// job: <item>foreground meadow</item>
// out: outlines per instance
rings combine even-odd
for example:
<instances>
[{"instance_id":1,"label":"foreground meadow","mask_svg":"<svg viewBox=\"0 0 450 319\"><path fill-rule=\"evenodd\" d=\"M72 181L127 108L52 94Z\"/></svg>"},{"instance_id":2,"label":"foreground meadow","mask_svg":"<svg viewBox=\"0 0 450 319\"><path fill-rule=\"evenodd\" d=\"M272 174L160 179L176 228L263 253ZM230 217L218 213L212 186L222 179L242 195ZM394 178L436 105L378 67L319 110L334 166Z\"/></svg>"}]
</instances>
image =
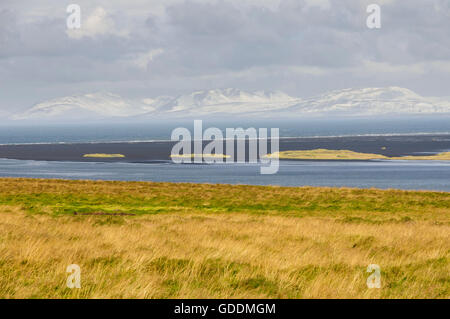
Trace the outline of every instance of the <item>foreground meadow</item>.
<instances>
[{"instance_id":1,"label":"foreground meadow","mask_svg":"<svg viewBox=\"0 0 450 319\"><path fill-rule=\"evenodd\" d=\"M441 192L416 192L303 187L299 188L155 183L74 181L23 179L0 179L0 298L450 298L449 256L450 252L450 194ZM81 289L68 289L66 267L74 263L81 267ZM368 264L378 264L381 269L381 288L368 289L366 281L370 273L366 272Z\"/></svg>"}]
</instances>

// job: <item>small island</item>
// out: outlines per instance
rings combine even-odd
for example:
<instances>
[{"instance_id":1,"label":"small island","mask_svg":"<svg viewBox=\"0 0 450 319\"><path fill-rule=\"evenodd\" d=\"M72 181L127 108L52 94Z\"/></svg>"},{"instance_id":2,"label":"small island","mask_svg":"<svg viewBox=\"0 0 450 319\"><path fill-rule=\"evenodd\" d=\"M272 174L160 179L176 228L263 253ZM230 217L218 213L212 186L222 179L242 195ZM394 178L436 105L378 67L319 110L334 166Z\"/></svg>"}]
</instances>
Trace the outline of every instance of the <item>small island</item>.
<instances>
[{"instance_id":1,"label":"small island","mask_svg":"<svg viewBox=\"0 0 450 319\"><path fill-rule=\"evenodd\" d=\"M230 158L230 155L220 154L173 154L169 156L172 158L193 158L197 157L204 158Z\"/></svg>"},{"instance_id":2,"label":"small island","mask_svg":"<svg viewBox=\"0 0 450 319\"><path fill-rule=\"evenodd\" d=\"M125 158L125 155L121 154L109 154L99 153L95 153L93 154L86 154L82 156L85 158Z\"/></svg>"},{"instance_id":3,"label":"small island","mask_svg":"<svg viewBox=\"0 0 450 319\"><path fill-rule=\"evenodd\" d=\"M277 152L275 153L266 155L267 158L273 158L277 157L281 159L315 160L380 160L378 159L387 160L450 160L450 152L445 152L433 155L419 156L410 156L390 157L379 154L365 153L361 153L347 150L314 149L316 150L294 150Z\"/></svg>"}]
</instances>

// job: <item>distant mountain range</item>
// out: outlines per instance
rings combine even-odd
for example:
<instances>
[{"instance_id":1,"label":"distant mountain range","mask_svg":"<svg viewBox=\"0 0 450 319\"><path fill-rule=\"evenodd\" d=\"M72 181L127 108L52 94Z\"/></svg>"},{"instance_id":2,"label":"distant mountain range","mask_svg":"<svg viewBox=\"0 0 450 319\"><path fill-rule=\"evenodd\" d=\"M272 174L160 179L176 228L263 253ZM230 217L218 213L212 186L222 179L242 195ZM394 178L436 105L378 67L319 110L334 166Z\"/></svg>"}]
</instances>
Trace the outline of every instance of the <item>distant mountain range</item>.
<instances>
[{"instance_id":1,"label":"distant mountain range","mask_svg":"<svg viewBox=\"0 0 450 319\"><path fill-rule=\"evenodd\" d=\"M249 92L237 89L219 89L199 91L177 97L161 96L156 98L136 99L126 99L116 94L104 92L58 98L39 103L24 112L11 115L10 120L30 120L71 121L117 119L139 119L214 118L234 117L263 118L292 118L332 116L337 117L360 117L393 115L440 114L450 114L450 101L445 99L428 97L423 97L408 89L397 87L379 88L349 89L333 91L306 99L292 97L280 91L269 92L265 91Z\"/></svg>"}]
</instances>

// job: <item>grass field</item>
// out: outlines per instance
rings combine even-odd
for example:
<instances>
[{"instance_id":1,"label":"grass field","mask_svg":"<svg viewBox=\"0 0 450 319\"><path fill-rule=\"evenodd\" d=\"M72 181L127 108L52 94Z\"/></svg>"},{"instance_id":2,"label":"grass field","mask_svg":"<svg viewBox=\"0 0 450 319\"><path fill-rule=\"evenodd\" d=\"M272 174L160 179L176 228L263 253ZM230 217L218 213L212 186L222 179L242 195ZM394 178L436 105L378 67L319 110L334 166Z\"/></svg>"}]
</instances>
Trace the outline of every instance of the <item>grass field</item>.
<instances>
[{"instance_id":1,"label":"grass field","mask_svg":"<svg viewBox=\"0 0 450 319\"><path fill-rule=\"evenodd\" d=\"M339 150L317 149L312 150L294 150L278 152L267 156L268 157L275 157L277 156L281 159L293 159L316 160L370 160L374 159L395 160L450 160L450 152L439 153L434 155L418 156L412 156L390 157L378 154L356 152L348 150Z\"/></svg>"},{"instance_id":2,"label":"grass field","mask_svg":"<svg viewBox=\"0 0 450 319\"><path fill-rule=\"evenodd\" d=\"M0 298L450 298L450 192L416 192L304 187L300 188L124 182L105 182L17 179L0 179ZM366 271L368 264L378 264L381 269L381 289L367 289L366 280L369 275ZM81 268L81 289L66 288L68 264L78 264Z\"/></svg>"}]
</instances>

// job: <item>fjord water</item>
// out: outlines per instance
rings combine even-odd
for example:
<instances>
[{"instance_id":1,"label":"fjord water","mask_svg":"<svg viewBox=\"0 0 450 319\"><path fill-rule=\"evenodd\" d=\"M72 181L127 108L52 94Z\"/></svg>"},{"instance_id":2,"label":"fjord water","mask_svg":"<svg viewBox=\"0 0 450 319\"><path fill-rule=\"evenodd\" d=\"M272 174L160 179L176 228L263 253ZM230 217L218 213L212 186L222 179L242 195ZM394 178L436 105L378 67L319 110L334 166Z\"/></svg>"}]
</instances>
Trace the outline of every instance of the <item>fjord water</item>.
<instances>
[{"instance_id":1,"label":"fjord water","mask_svg":"<svg viewBox=\"0 0 450 319\"><path fill-rule=\"evenodd\" d=\"M125 163L67 162L0 159L0 177L23 177L107 180L215 183L294 186L327 186L369 188L386 188L450 191L450 162L440 161L280 161L280 171L274 175L259 175L259 165L247 164L194 165L185 164L177 165L169 161L149 164L143 163ZM177 127L185 127L193 131L193 121L180 121L176 122L129 123L68 125L0 126L0 144L81 143L90 143L119 141L124 142L137 141L170 140L171 131ZM248 121L237 123L233 121L204 121L203 129L214 126L223 130L227 127L280 127L280 137L346 136L365 135L415 135L436 133L450 134L450 119L440 118L381 119L377 120L344 120L264 121Z\"/></svg>"},{"instance_id":2,"label":"fjord water","mask_svg":"<svg viewBox=\"0 0 450 319\"><path fill-rule=\"evenodd\" d=\"M409 190L427 190L450 191L450 163L442 161L357 161L353 162L337 161L281 161L279 173L272 175L260 175L259 165L251 164L226 164L204 165L161 163L148 164L138 163L97 163L12 160L2 159L0 163L0 177L58 178L69 179L111 180L134 181L177 182L212 183L294 186L326 186L368 188L380 188L385 189L392 188Z\"/></svg>"},{"instance_id":3,"label":"fjord water","mask_svg":"<svg viewBox=\"0 0 450 319\"><path fill-rule=\"evenodd\" d=\"M90 143L94 142L170 140L172 130L178 127L185 127L193 132L193 120L179 120L177 121L159 121L128 123L124 122L108 123L62 124L50 124L36 123L23 125L13 124L0 126L0 144L56 143ZM376 119L315 119L291 120L244 120L240 119L232 120L203 120L203 129L210 127L217 127L225 133L225 128L249 127L260 128L279 128L281 137L343 136L389 134L450 133L450 117L441 117L380 118Z\"/></svg>"}]
</instances>

